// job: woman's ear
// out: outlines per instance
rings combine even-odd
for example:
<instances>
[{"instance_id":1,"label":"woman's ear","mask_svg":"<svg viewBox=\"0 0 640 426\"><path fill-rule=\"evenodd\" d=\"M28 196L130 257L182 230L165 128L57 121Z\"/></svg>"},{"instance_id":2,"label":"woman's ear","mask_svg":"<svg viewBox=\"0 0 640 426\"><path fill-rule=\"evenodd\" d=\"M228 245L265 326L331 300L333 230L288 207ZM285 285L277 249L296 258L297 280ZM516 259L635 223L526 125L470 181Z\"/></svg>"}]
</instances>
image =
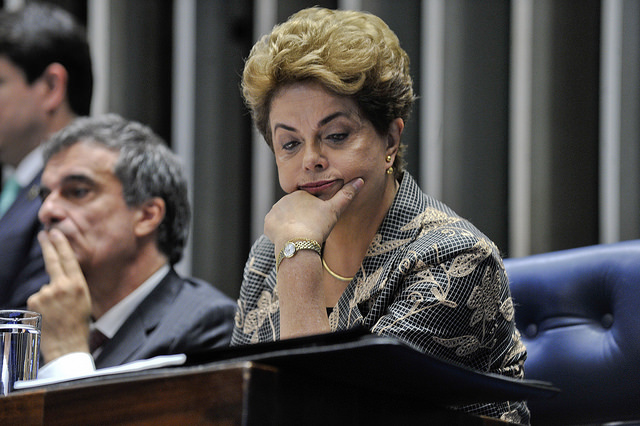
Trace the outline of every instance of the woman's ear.
<instances>
[{"instance_id":1,"label":"woman's ear","mask_svg":"<svg viewBox=\"0 0 640 426\"><path fill-rule=\"evenodd\" d=\"M149 200L148 200L138 207L138 211L135 219L134 230L136 237L142 237L151 234L159 227L165 217L166 209L165 201L159 197L155 197Z\"/></svg>"},{"instance_id":2,"label":"woman's ear","mask_svg":"<svg viewBox=\"0 0 640 426\"><path fill-rule=\"evenodd\" d=\"M396 118L391 122L387 136L387 144L386 153L394 158L398 150L400 145L401 137L404 127L404 122L402 118Z\"/></svg>"},{"instance_id":3,"label":"woman's ear","mask_svg":"<svg viewBox=\"0 0 640 426\"><path fill-rule=\"evenodd\" d=\"M68 73L65 67L58 63L51 63L45 70L39 79L43 84L46 91L44 95L44 100L43 105L47 111L55 111L61 104L67 100Z\"/></svg>"}]
</instances>

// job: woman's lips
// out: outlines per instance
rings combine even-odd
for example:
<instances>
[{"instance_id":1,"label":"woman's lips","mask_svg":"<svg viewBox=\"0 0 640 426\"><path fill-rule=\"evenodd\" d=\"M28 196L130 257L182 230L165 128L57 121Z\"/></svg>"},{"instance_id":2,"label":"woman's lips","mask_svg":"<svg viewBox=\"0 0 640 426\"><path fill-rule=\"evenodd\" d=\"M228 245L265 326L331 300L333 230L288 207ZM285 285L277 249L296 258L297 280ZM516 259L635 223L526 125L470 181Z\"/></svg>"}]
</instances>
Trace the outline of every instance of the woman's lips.
<instances>
[{"instance_id":1,"label":"woman's lips","mask_svg":"<svg viewBox=\"0 0 640 426\"><path fill-rule=\"evenodd\" d=\"M316 181L318 182L313 182L306 184L300 186L299 189L303 190L313 195L317 195L325 192L332 187L335 183L335 181Z\"/></svg>"}]
</instances>

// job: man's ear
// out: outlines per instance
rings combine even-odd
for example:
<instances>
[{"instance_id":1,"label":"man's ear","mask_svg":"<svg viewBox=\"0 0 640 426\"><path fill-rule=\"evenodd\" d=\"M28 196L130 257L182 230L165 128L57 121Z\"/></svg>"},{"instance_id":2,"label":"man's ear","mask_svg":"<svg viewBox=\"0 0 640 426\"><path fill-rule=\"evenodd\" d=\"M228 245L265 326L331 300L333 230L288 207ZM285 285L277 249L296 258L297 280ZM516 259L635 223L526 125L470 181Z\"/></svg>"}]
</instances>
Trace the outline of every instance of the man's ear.
<instances>
[{"instance_id":1,"label":"man's ear","mask_svg":"<svg viewBox=\"0 0 640 426\"><path fill-rule=\"evenodd\" d=\"M65 67L58 63L51 63L45 70L39 79L43 85L45 91L43 105L47 111L55 111L61 104L67 100L68 73Z\"/></svg>"},{"instance_id":2,"label":"man's ear","mask_svg":"<svg viewBox=\"0 0 640 426\"><path fill-rule=\"evenodd\" d=\"M396 118L390 124L387 136L387 143L386 154L392 157L391 163L393 163L395 156L398 151L400 145L401 137L404 127L404 121L400 118Z\"/></svg>"},{"instance_id":3,"label":"man's ear","mask_svg":"<svg viewBox=\"0 0 640 426\"><path fill-rule=\"evenodd\" d=\"M142 237L153 233L160 225L165 217L166 209L165 201L159 197L155 197L147 201L137 208L137 212L135 216L134 232L137 237Z\"/></svg>"}]
</instances>

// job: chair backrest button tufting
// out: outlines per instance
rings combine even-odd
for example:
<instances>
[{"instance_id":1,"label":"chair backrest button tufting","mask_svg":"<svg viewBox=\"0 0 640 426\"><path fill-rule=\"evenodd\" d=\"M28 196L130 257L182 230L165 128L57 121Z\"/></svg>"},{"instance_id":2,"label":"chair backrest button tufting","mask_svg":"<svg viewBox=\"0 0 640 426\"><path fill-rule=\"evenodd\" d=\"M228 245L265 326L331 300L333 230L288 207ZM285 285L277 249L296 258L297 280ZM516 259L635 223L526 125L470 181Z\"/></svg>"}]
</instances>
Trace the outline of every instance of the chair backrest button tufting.
<instances>
[{"instance_id":1,"label":"chair backrest button tufting","mask_svg":"<svg viewBox=\"0 0 640 426\"><path fill-rule=\"evenodd\" d=\"M608 329L612 327L613 323L613 315L609 313L604 315L603 316L601 319L601 323L603 327L603 328Z\"/></svg>"},{"instance_id":2,"label":"chair backrest button tufting","mask_svg":"<svg viewBox=\"0 0 640 426\"><path fill-rule=\"evenodd\" d=\"M525 328L524 333L526 337L531 338L535 337L538 333L538 326L535 324L530 324Z\"/></svg>"}]
</instances>

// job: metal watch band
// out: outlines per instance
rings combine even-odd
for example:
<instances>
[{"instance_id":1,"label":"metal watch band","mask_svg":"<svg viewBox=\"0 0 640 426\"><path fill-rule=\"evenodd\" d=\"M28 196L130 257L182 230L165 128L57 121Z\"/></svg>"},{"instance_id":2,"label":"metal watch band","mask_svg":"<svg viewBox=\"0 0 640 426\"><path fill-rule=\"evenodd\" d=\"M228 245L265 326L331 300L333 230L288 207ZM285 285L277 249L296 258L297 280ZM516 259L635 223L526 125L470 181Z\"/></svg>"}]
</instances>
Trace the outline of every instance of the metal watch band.
<instances>
[{"instance_id":1,"label":"metal watch band","mask_svg":"<svg viewBox=\"0 0 640 426\"><path fill-rule=\"evenodd\" d=\"M294 239L286 242L282 249L278 255L276 262L276 272L279 268L280 264L285 257L290 258L294 256L297 251L302 250L313 250L321 256L322 254L322 250L321 246L317 241L310 239Z\"/></svg>"}]
</instances>

